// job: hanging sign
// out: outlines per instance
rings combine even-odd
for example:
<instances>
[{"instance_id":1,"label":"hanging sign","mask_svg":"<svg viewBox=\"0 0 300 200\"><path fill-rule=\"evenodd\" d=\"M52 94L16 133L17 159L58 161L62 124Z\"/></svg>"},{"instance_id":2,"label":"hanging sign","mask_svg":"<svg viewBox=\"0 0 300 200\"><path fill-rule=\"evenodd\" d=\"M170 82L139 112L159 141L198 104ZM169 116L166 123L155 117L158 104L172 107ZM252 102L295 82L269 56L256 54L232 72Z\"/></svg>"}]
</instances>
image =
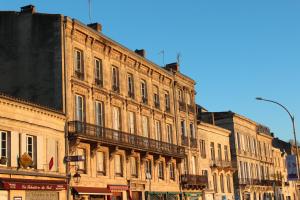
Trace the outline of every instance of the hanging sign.
<instances>
[{"instance_id":1,"label":"hanging sign","mask_svg":"<svg viewBox=\"0 0 300 200\"><path fill-rule=\"evenodd\" d=\"M286 158L286 162L288 174L288 178L287 176L288 181L298 180L297 170L297 166L296 157L295 155L288 155Z\"/></svg>"}]
</instances>

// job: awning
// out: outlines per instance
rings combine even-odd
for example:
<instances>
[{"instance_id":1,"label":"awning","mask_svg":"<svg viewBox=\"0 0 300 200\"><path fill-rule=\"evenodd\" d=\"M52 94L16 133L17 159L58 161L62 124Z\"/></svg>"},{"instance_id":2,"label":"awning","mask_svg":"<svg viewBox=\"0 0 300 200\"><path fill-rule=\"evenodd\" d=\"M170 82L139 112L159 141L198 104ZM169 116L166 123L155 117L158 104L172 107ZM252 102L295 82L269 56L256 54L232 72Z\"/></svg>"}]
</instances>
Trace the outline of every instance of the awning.
<instances>
[{"instance_id":1,"label":"awning","mask_svg":"<svg viewBox=\"0 0 300 200\"><path fill-rule=\"evenodd\" d=\"M67 185L65 180L46 180L26 179L20 179L0 178L1 185L1 189L2 188L6 190L37 190L56 191L65 190Z\"/></svg>"},{"instance_id":2,"label":"awning","mask_svg":"<svg viewBox=\"0 0 300 200\"><path fill-rule=\"evenodd\" d=\"M98 195L112 195L112 193L110 193L110 191L106 188L90 187L73 187L73 189L76 193L81 194Z\"/></svg>"}]
</instances>

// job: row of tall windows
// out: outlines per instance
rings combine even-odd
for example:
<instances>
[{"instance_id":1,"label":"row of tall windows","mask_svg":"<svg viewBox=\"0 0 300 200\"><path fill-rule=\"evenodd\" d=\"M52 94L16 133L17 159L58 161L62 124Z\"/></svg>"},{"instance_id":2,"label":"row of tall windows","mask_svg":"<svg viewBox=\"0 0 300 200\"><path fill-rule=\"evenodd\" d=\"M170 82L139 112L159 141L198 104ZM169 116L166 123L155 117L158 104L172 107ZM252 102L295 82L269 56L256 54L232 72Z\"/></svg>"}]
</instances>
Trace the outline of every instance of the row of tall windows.
<instances>
[{"instance_id":1,"label":"row of tall windows","mask_svg":"<svg viewBox=\"0 0 300 200\"><path fill-rule=\"evenodd\" d=\"M185 120L181 120L180 124L181 128L181 135L187 137L186 122ZM189 131L190 131L189 133L191 138L196 138L195 131L194 123L192 122L190 122L189 127Z\"/></svg>"},{"instance_id":2,"label":"row of tall windows","mask_svg":"<svg viewBox=\"0 0 300 200\"><path fill-rule=\"evenodd\" d=\"M84 122L85 120L85 99L83 96L79 95L75 95L75 119L78 121ZM99 101L95 101L94 106L95 104L95 124L98 126L104 127L105 125L105 111L103 102ZM116 107L112 107L112 128L115 130L121 130L121 113L120 108ZM128 119L128 132L132 134L136 134L136 125L137 121L136 120L136 116L134 112L129 111L128 114L127 121ZM146 116L142 115L141 120L142 126L142 136L146 137L150 137L149 134L149 118ZM155 139L163 142L161 121L157 120L154 120L155 128L154 126L155 135ZM173 134L172 125L170 124L166 124L166 133L167 139L166 137L167 142L172 143L173 141Z\"/></svg>"},{"instance_id":3,"label":"row of tall windows","mask_svg":"<svg viewBox=\"0 0 300 200\"><path fill-rule=\"evenodd\" d=\"M218 183L218 178L216 173L213 173L212 178L213 176L213 184L214 190L216 193L221 192L221 193L225 193L224 175L222 174L221 173L219 177L220 183L220 190L219 192ZM226 175L226 180L227 192L230 193L232 192L231 185L231 177L230 175Z\"/></svg>"},{"instance_id":4,"label":"row of tall windows","mask_svg":"<svg viewBox=\"0 0 300 200\"><path fill-rule=\"evenodd\" d=\"M216 158L215 149L215 143L213 142L210 143L210 148L211 160L216 160L220 161L224 160L225 161L229 161L229 153L228 146L226 145L224 145L224 158L223 155L222 146L221 144L217 144L217 156ZM201 148L200 151L201 153ZM205 143L204 144L205 146Z\"/></svg>"}]
</instances>

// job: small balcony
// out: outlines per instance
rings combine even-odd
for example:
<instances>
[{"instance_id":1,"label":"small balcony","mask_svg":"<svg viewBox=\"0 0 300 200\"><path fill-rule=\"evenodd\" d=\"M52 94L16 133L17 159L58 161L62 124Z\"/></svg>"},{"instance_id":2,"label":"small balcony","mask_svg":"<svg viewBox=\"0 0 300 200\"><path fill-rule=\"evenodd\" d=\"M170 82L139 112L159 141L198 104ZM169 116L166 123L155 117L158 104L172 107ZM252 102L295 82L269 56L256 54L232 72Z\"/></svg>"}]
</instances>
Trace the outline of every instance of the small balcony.
<instances>
[{"instance_id":1,"label":"small balcony","mask_svg":"<svg viewBox=\"0 0 300 200\"><path fill-rule=\"evenodd\" d=\"M219 160L212 160L210 164L211 169L212 168L216 168L220 170L229 170L234 169L233 165L231 161Z\"/></svg>"},{"instance_id":2,"label":"small balcony","mask_svg":"<svg viewBox=\"0 0 300 200\"><path fill-rule=\"evenodd\" d=\"M76 70L75 72L75 76L80 80L84 80L84 73L82 71Z\"/></svg>"},{"instance_id":3,"label":"small balcony","mask_svg":"<svg viewBox=\"0 0 300 200\"><path fill-rule=\"evenodd\" d=\"M250 185L267 186L282 186L282 181L280 180L261 179L244 178L239 178L239 184L242 185Z\"/></svg>"},{"instance_id":4,"label":"small balcony","mask_svg":"<svg viewBox=\"0 0 300 200\"><path fill-rule=\"evenodd\" d=\"M188 137L183 135L181 137L181 145L186 146L188 146Z\"/></svg>"},{"instance_id":5,"label":"small balcony","mask_svg":"<svg viewBox=\"0 0 300 200\"><path fill-rule=\"evenodd\" d=\"M134 99L134 95L135 96L133 91L128 91L128 97L132 99Z\"/></svg>"},{"instance_id":6,"label":"small balcony","mask_svg":"<svg viewBox=\"0 0 300 200\"><path fill-rule=\"evenodd\" d=\"M99 126L83 122L75 121L68 122L68 127L69 139L79 139L85 142L90 143L99 143L103 145L114 146L118 146L118 147L130 150L134 150L143 152L147 152L158 155L168 156L181 159L185 157L184 148L180 146L156 140L149 138L136 135L128 133Z\"/></svg>"},{"instance_id":7,"label":"small balcony","mask_svg":"<svg viewBox=\"0 0 300 200\"><path fill-rule=\"evenodd\" d=\"M147 97L142 97L142 103L144 104L148 104L148 100Z\"/></svg>"},{"instance_id":8,"label":"small balcony","mask_svg":"<svg viewBox=\"0 0 300 200\"><path fill-rule=\"evenodd\" d=\"M190 147L193 148L197 148L197 139L195 138L190 138Z\"/></svg>"},{"instance_id":9,"label":"small balcony","mask_svg":"<svg viewBox=\"0 0 300 200\"><path fill-rule=\"evenodd\" d=\"M99 79L100 78L95 78L95 85L99 87L103 87L103 80Z\"/></svg>"},{"instance_id":10,"label":"small balcony","mask_svg":"<svg viewBox=\"0 0 300 200\"><path fill-rule=\"evenodd\" d=\"M188 109L189 114L190 113L193 113L194 115L195 111L195 106L193 105L187 105Z\"/></svg>"},{"instance_id":11,"label":"small balcony","mask_svg":"<svg viewBox=\"0 0 300 200\"><path fill-rule=\"evenodd\" d=\"M112 91L118 93L120 93L120 89L118 85L113 85L112 87Z\"/></svg>"},{"instance_id":12,"label":"small balcony","mask_svg":"<svg viewBox=\"0 0 300 200\"><path fill-rule=\"evenodd\" d=\"M200 175L184 174L186 175L181 175L180 185L181 184L183 188L184 189L203 189L208 187L208 177L205 175Z\"/></svg>"},{"instance_id":13,"label":"small balcony","mask_svg":"<svg viewBox=\"0 0 300 200\"><path fill-rule=\"evenodd\" d=\"M179 111L187 112L186 111L186 106L185 102L179 101Z\"/></svg>"}]
</instances>

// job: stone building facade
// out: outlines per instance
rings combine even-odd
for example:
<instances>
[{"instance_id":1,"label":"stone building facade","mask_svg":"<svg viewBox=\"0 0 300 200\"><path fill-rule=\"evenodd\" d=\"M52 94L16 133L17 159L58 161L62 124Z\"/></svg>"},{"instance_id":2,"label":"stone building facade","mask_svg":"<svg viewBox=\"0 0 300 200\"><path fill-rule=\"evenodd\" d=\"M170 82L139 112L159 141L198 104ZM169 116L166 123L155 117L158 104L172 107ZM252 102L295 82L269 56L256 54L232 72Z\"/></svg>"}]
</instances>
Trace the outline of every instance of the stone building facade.
<instances>
[{"instance_id":1,"label":"stone building facade","mask_svg":"<svg viewBox=\"0 0 300 200\"><path fill-rule=\"evenodd\" d=\"M61 15L36 13L34 6L21 7L21 12L1 12L0 31L0 36L7 39L0 41L0 45L5 47L0 57L1 69L5 71L0 88L2 92L58 110L66 115L66 132L68 141L66 145L66 156L83 156L84 160L67 163L66 172L70 178L69 185L71 192L67 194L69 199L147 199L151 198L166 199L179 199L180 196L189 199L202 198L199 194L207 185L207 177L202 175L190 165L190 159L197 157L198 149L198 142L196 136L196 119L194 81L188 77L180 73L178 64L174 63L161 67L156 65L145 58L145 52L141 50L132 51L102 34L100 24L85 25L78 21ZM19 77L12 83L7 83L15 77ZM18 31L20 27L24 28L22 32ZM14 57L15 53L22 56Z\"/></svg>"},{"instance_id":2,"label":"stone building facade","mask_svg":"<svg viewBox=\"0 0 300 200\"><path fill-rule=\"evenodd\" d=\"M280 181L276 181L274 177L273 159L272 150L272 141L273 137L268 128L245 117L229 111L229 112L202 113L203 120L215 123L218 126L222 127L231 131L230 141L231 155L232 159L236 164L237 170L234 174L235 199L248 200L265 200L272 199L274 195L273 184L280 185Z\"/></svg>"},{"instance_id":3,"label":"stone building facade","mask_svg":"<svg viewBox=\"0 0 300 200\"><path fill-rule=\"evenodd\" d=\"M204 196L206 200L212 199L217 200L221 200L225 199L230 200L234 200L233 173L235 172L236 168L234 164L231 160L230 145L229 141L230 135L230 131L211 124L200 121L199 120L197 128L198 129L197 133L199 140L200 158L198 166L203 174L208 174L208 180L209 184L205 191L203 196Z\"/></svg>"},{"instance_id":4,"label":"stone building facade","mask_svg":"<svg viewBox=\"0 0 300 200\"><path fill-rule=\"evenodd\" d=\"M63 158L65 154L64 134L65 118L63 114L54 110L30 103L1 94L0 97L0 147L1 151L0 168L0 200L16 199L29 200L66 200L66 179L65 166L63 162Z\"/></svg>"}]
</instances>

